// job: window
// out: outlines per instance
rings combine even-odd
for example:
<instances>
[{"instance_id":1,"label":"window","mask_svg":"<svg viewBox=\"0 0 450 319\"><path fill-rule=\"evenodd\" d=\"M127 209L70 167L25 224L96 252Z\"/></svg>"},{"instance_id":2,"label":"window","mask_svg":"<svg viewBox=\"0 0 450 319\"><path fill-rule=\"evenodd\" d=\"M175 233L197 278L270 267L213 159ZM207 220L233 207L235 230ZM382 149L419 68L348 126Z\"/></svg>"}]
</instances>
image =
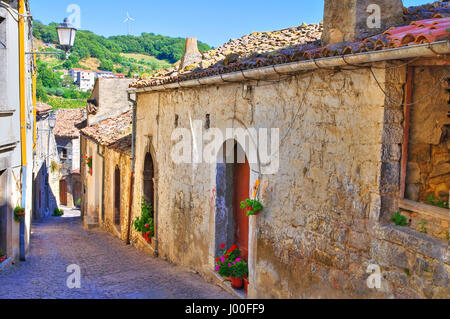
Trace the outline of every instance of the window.
<instances>
[{"instance_id":1,"label":"window","mask_svg":"<svg viewBox=\"0 0 450 319\"><path fill-rule=\"evenodd\" d=\"M66 148L62 148L61 151L61 159L68 159L68 152Z\"/></svg>"}]
</instances>

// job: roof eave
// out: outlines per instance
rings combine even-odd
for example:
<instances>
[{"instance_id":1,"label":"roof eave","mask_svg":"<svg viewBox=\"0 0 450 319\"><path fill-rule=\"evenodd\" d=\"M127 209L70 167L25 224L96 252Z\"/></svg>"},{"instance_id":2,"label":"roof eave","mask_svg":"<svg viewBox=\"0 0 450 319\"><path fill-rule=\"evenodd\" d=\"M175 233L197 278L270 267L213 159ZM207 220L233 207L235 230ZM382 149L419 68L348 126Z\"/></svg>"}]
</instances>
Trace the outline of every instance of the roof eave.
<instances>
[{"instance_id":1,"label":"roof eave","mask_svg":"<svg viewBox=\"0 0 450 319\"><path fill-rule=\"evenodd\" d=\"M393 60L415 58L428 58L450 54L449 39L429 44L421 44L377 51L373 51L340 56L331 57L281 64L246 70L190 80L140 88L130 88L127 92L134 93L142 93L156 91L162 91L181 88L189 88L198 86L228 84L231 82L242 82L250 80L261 80L271 77L284 74L288 75L298 72L324 68L328 68L352 65L356 65Z\"/></svg>"}]
</instances>

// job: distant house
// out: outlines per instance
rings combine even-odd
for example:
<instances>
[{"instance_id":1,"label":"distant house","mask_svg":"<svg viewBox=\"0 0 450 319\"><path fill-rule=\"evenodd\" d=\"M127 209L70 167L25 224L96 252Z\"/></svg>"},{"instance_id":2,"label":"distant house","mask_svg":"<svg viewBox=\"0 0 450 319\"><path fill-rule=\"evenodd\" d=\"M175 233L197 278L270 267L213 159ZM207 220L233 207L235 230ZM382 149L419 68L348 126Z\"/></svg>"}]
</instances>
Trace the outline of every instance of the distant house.
<instances>
[{"instance_id":1,"label":"distant house","mask_svg":"<svg viewBox=\"0 0 450 319\"><path fill-rule=\"evenodd\" d=\"M79 171L80 167L80 134L77 128L77 125L83 122L85 118L82 109L61 109L56 114L56 125L54 131L55 138L57 146L60 164L59 171L60 180L59 181L59 202L61 206L74 207L79 205L78 201L81 197L81 190L80 175Z\"/></svg>"},{"instance_id":2,"label":"distant house","mask_svg":"<svg viewBox=\"0 0 450 319\"><path fill-rule=\"evenodd\" d=\"M112 72L110 71L97 71L96 74L96 78L113 78L117 76Z\"/></svg>"},{"instance_id":3,"label":"distant house","mask_svg":"<svg viewBox=\"0 0 450 319\"><path fill-rule=\"evenodd\" d=\"M91 96L88 101L86 127L81 130L81 158L85 161L81 166L81 180L83 185L82 200L82 215L84 219L84 225L88 228L100 226L126 242L129 221L127 212L129 201L125 200L126 194L129 194L130 188L128 177L131 171L131 147L132 111L128 100L127 89L133 80L129 79L106 78L97 80ZM91 158L92 170L87 166L86 157Z\"/></svg>"},{"instance_id":4,"label":"distant house","mask_svg":"<svg viewBox=\"0 0 450 319\"><path fill-rule=\"evenodd\" d=\"M126 75L121 73L115 73L115 77L120 78L126 78Z\"/></svg>"},{"instance_id":5,"label":"distant house","mask_svg":"<svg viewBox=\"0 0 450 319\"><path fill-rule=\"evenodd\" d=\"M74 83L78 86L81 91L88 91L93 89L95 81L96 73L96 72L83 69L79 68L74 68L69 71L69 75L73 78Z\"/></svg>"}]
</instances>

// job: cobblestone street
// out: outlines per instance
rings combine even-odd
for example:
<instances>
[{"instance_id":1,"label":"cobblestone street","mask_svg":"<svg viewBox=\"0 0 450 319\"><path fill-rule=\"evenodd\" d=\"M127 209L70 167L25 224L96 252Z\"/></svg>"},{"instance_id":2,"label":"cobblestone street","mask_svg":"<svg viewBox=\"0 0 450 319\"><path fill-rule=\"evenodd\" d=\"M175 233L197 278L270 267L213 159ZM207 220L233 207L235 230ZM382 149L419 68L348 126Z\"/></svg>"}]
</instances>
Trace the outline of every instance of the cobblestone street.
<instances>
[{"instance_id":1,"label":"cobblestone street","mask_svg":"<svg viewBox=\"0 0 450 319\"><path fill-rule=\"evenodd\" d=\"M50 217L40 222L33 224L31 246L31 250L26 262L15 265L0 272L0 298L64 298L73 299L86 298L90 299L117 298L140 299L157 299L174 298L178 299L193 298L231 298L230 295L217 286L205 282L201 277L190 272L183 268L172 265L162 260L150 257L130 246L126 246L120 241L107 233L100 230L88 231L82 228L78 211L66 211L65 216L61 218ZM81 289L68 289L65 282L70 274L66 272L67 265L76 264L81 267Z\"/></svg>"}]
</instances>

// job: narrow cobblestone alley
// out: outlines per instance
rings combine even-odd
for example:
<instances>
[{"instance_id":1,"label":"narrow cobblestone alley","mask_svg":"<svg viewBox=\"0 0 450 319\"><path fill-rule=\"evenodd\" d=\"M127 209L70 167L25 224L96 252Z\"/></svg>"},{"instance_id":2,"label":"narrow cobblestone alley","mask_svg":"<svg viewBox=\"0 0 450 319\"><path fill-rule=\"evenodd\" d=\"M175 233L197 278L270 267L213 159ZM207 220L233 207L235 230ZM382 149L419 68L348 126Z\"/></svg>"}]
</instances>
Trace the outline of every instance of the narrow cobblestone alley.
<instances>
[{"instance_id":1,"label":"narrow cobblestone alley","mask_svg":"<svg viewBox=\"0 0 450 319\"><path fill-rule=\"evenodd\" d=\"M82 228L79 212L67 210L62 218L51 217L33 224L31 246L31 250L26 262L17 264L0 272L0 298L5 299L39 298L48 299L58 298L77 299L83 298L94 299L112 298L141 299L157 299L174 298L178 299L231 298L230 295L217 286L205 282L201 277L190 272L183 268L172 265L162 260L148 256L132 247L124 245L121 241L100 230L88 231ZM67 289L66 281L70 273L66 272L67 266L77 264L81 269L81 289Z\"/></svg>"}]
</instances>

